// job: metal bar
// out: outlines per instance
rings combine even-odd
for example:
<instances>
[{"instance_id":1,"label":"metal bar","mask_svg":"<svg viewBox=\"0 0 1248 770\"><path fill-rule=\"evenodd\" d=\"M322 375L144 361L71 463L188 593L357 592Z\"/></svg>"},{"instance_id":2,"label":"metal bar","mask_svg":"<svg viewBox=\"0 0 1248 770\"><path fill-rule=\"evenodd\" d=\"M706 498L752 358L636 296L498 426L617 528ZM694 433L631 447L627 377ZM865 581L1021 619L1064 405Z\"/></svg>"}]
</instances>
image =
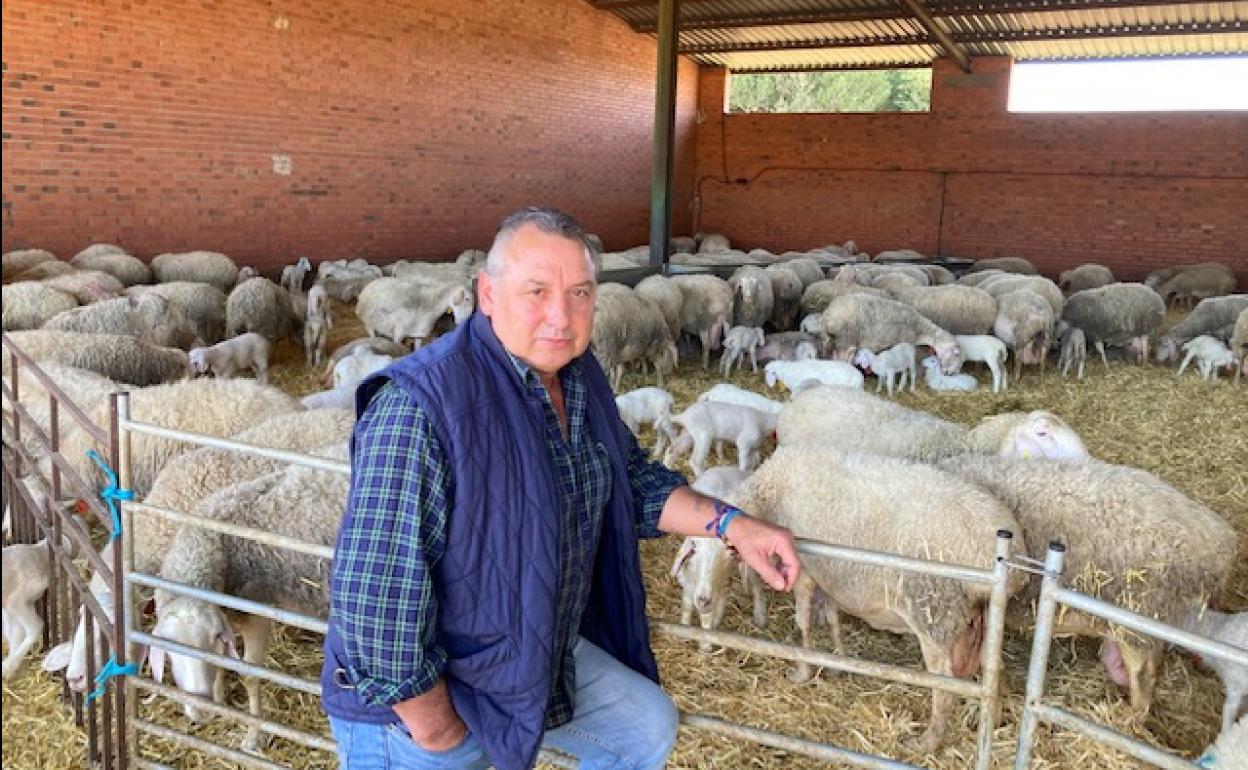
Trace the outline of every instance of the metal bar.
<instances>
[{"instance_id":1,"label":"metal bar","mask_svg":"<svg viewBox=\"0 0 1248 770\"><path fill-rule=\"evenodd\" d=\"M1134 631L1161 639L1204 655L1213 656L1248 668L1248 649L1182 630L1156 620L1142 616L1120 607L1069 589L1058 587L1055 593L1057 601L1072 608L1097 616Z\"/></svg>"},{"instance_id":2,"label":"metal bar","mask_svg":"<svg viewBox=\"0 0 1248 770\"><path fill-rule=\"evenodd\" d=\"M269 720L263 719L233 708L219 704L206 697L192 695L172 686L157 683L144 677L130 677L136 687L159 694L164 697L182 704L190 705L215 715L260 728L264 732L315 749L331 752L336 751L336 743L321 736Z\"/></svg>"},{"instance_id":3,"label":"metal bar","mask_svg":"<svg viewBox=\"0 0 1248 770\"><path fill-rule=\"evenodd\" d=\"M351 470L350 464L283 450L257 446L214 436L168 428L148 423L127 420L120 426L129 431L221 449L237 451L246 454L263 457L306 467L349 475Z\"/></svg>"},{"instance_id":4,"label":"metal bar","mask_svg":"<svg viewBox=\"0 0 1248 770\"><path fill-rule=\"evenodd\" d=\"M847 763L858 767L879 768L886 770L923 770L920 766L857 752L828 744L816 742L708 717L682 712L679 719L684 725L731 737L744 739L767 746L826 761Z\"/></svg>"},{"instance_id":5,"label":"metal bar","mask_svg":"<svg viewBox=\"0 0 1248 770\"><path fill-rule=\"evenodd\" d=\"M797 550L808 555L849 561L949 578L977 584L991 585L994 579L994 571L941 562L919 559L871 550L830 544L818 541L798 538L797 543Z\"/></svg>"},{"instance_id":6,"label":"metal bar","mask_svg":"<svg viewBox=\"0 0 1248 770\"><path fill-rule=\"evenodd\" d=\"M651 621L651 629L676 637L700 642L705 641L722 646L865 676L880 678L914 686L945 691L966 697L977 698L981 696L981 686L976 682L897 666L818 651L729 632L709 631L666 621Z\"/></svg>"},{"instance_id":7,"label":"metal bar","mask_svg":"<svg viewBox=\"0 0 1248 770\"><path fill-rule=\"evenodd\" d=\"M208 531L235 536L325 559L332 559L334 554L333 547L316 544L302 540L232 523L203 518L171 509L139 502L127 502L122 505L124 509L146 515L159 517L177 524L191 525Z\"/></svg>"},{"instance_id":8,"label":"metal bar","mask_svg":"<svg viewBox=\"0 0 1248 770\"><path fill-rule=\"evenodd\" d=\"M1006 607L1009 598L1008 589L1011 573L1008 561L1014 533L1009 530L998 530L997 535L994 570L994 580L987 610L981 664L982 671L980 682L982 692L977 741L976 770L989 770L992 763L993 733L1000 715L1001 695L1002 654Z\"/></svg>"},{"instance_id":9,"label":"metal bar","mask_svg":"<svg viewBox=\"0 0 1248 770\"><path fill-rule=\"evenodd\" d=\"M269 605L201 588L140 572L130 572L128 576L129 582L136 585L166 590L178 594L243 612L264 617L324 635L328 633L327 622L315 617L288 611Z\"/></svg>"},{"instance_id":10,"label":"metal bar","mask_svg":"<svg viewBox=\"0 0 1248 770\"><path fill-rule=\"evenodd\" d=\"M133 546L133 536L119 543L123 528L120 518L115 522L110 522L110 534L115 544L111 551L113 562L112 586L114 605L114 627L120 619L123 631L114 635L113 656L118 666L124 666L129 659L126 626L131 623L133 602L130 587L124 578L127 570L125 542ZM129 393L116 392L109 395L109 454L112 467L117 468L118 486L122 489L130 489L132 482L130 433L119 429L120 417L129 417ZM110 745L115 728L118 770L126 770L128 749L127 734L130 722L127 718L127 684L124 680L114 685L112 704L105 695L104 708L106 770L110 770L112 763Z\"/></svg>"},{"instance_id":11,"label":"metal bar","mask_svg":"<svg viewBox=\"0 0 1248 770\"><path fill-rule=\"evenodd\" d=\"M172 741L180 745L201 751L209 755L245 766L262 770L290 770L285 766L276 764L253 755L221 746L177 731L142 718L135 717L134 724L137 729L149 734Z\"/></svg>"},{"instance_id":12,"label":"metal bar","mask_svg":"<svg viewBox=\"0 0 1248 770\"><path fill-rule=\"evenodd\" d=\"M1056 608L1056 590L1060 585L1064 559L1065 547L1061 542L1051 541L1047 550L1044 574L1037 606L1036 622L1026 684L1023 713L1020 724L1014 766L1015 770L1026 770L1030 762L1030 758L1039 717L1038 707L1044 691Z\"/></svg>"},{"instance_id":13,"label":"metal bar","mask_svg":"<svg viewBox=\"0 0 1248 770\"><path fill-rule=\"evenodd\" d=\"M321 690L319 682L303 679L276 671L235 658L184 645L162 637L157 637L135 629L131 636L135 643L158 647L169 652L205 661L244 676L252 676L312 695L319 697Z\"/></svg>"},{"instance_id":14,"label":"metal bar","mask_svg":"<svg viewBox=\"0 0 1248 770\"><path fill-rule=\"evenodd\" d=\"M920 25L925 29L938 41L940 45L957 63L963 71L969 74L972 70L969 56L962 48L943 28L938 25L928 11L919 0L901 0L902 4L910 10Z\"/></svg>"},{"instance_id":15,"label":"metal bar","mask_svg":"<svg viewBox=\"0 0 1248 770\"><path fill-rule=\"evenodd\" d=\"M931 36L927 34L869 36L856 36L832 38L824 37L792 40L721 42L697 44L684 44L679 47L679 54L693 56L722 53L853 48L904 45L909 46L934 44Z\"/></svg>"},{"instance_id":16,"label":"metal bar","mask_svg":"<svg viewBox=\"0 0 1248 770\"><path fill-rule=\"evenodd\" d=\"M1078 733L1097 742L1105 744L1136 758L1167 770L1197 770L1200 766L1187 760L1143 743L1079 716L1049 704L1040 703L1035 706L1036 714L1044 721Z\"/></svg>"},{"instance_id":17,"label":"metal bar","mask_svg":"<svg viewBox=\"0 0 1248 770\"><path fill-rule=\"evenodd\" d=\"M649 265L656 268L667 261L671 233L672 183L674 160L674 142L677 47L676 17L679 10L679 0L659 0L659 14L653 147L650 204Z\"/></svg>"},{"instance_id":18,"label":"metal bar","mask_svg":"<svg viewBox=\"0 0 1248 770\"><path fill-rule=\"evenodd\" d=\"M76 549L87 561L92 570L97 570L111 576L111 569L96 552L85 525L74 517L62 517L63 522L72 522L69 528L73 531L72 542ZM40 485L45 496L45 503L49 503L52 499L50 484L37 469L32 474L13 484L17 499L21 500L26 510L36 510L38 506L23 479L31 479ZM30 455L20 446L13 449L18 455L29 459Z\"/></svg>"},{"instance_id":19,"label":"metal bar","mask_svg":"<svg viewBox=\"0 0 1248 770\"><path fill-rule=\"evenodd\" d=\"M4 334L0 340L9 349L13 362L11 370L13 378L12 394L15 401L18 393L17 378L17 360L25 363L31 372L43 385L46 391L58 393L58 398L64 401L67 411L89 434L102 444L107 443L108 437L104 429L93 422L80 407L72 401L38 365L35 361L31 358L14 343L8 334Z\"/></svg>"}]
</instances>

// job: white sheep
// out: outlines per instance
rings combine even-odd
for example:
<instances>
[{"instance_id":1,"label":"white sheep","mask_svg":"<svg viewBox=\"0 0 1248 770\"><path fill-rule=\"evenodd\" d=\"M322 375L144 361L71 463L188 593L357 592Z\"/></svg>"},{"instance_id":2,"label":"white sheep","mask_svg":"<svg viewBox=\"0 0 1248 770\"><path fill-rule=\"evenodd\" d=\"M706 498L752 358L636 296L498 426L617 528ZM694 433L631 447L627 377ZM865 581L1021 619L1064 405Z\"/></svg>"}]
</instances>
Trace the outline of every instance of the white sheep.
<instances>
[{"instance_id":1,"label":"white sheep","mask_svg":"<svg viewBox=\"0 0 1248 770\"><path fill-rule=\"evenodd\" d=\"M818 353L816 345L817 337L798 331L789 331L773 333L766 335L764 344L755 351L755 360L765 363L775 360L806 360L818 358Z\"/></svg>"},{"instance_id":2,"label":"white sheep","mask_svg":"<svg viewBox=\"0 0 1248 770\"><path fill-rule=\"evenodd\" d=\"M915 287L899 293L897 298L912 306L922 315L940 327L955 335L985 335L991 330L998 311L998 301L989 293L977 287L949 285Z\"/></svg>"},{"instance_id":3,"label":"white sheep","mask_svg":"<svg viewBox=\"0 0 1248 770\"><path fill-rule=\"evenodd\" d=\"M69 263L82 270L96 270L110 274L127 286L152 283L152 272L149 266L120 247L112 244L94 244L79 252Z\"/></svg>"},{"instance_id":4,"label":"white sheep","mask_svg":"<svg viewBox=\"0 0 1248 770\"><path fill-rule=\"evenodd\" d=\"M7 280L43 262L52 261L59 261L56 256L47 250L39 249L22 249L3 253L0 257L0 270L3 274L3 278Z\"/></svg>"},{"instance_id":5,"label":"white sheep","mask_svg":"<svg viewBox=\"0 0 1248 770\"><path fill-rule=\"evenodd\" d=\"M45 538L34 544L17 544L6 546L2 549L3 634L9 653L3 660L3 680L7 681L19 670L31 649L41 641L44 622L36 606L48 588L52 566L52 553L49 541Z\"/></svg>"},{"instance_id":6,"label":"white sheep","mask_svg":"<svg viewBox=\"0 0 1248 770\"><path fill-rule=\"evenodd\" d=\"M1087 263L1060 273L1058 283L1059 288L1069 294L1088 289L1097 288L1115 283L1116 279L1111 269L1099 264Z\"/></svg>"},{"instance_id":7,"label":"white sheep","mask_svg":"<svg viewBox=\"0 0 1248 770\"><path fill-rule=\"evenodd\" d=\"M799 325L799 331L817 338L821 333L821 312L814 313L809 313L803 317Z\"/></svg>"},{"instance_id":8,"label":"white sheep","mask_svg":"<svg viewBox=\"0 0 1248 770\"><path fill-rule=\"evenodd\" d=\"M351 355L344 357L334 365L333 374L333 389L352 389L359 385L365 377L384 368L395 360L392 356L377 354L366 348L361 347L355 349Z\"/></svg>"},{"instance_id":9,"label":"white sheep","mask_svg":"<svg viewBox=\"0 0 1248 770\"><path fill-rule=\"evenodd\" d=\"M1018 289L998 296L998 316L994 324L993 333L1014 350L1013 379L1017 382L1021 377L1023 364L1039 365L1042 377L1046 363L1049 341L1053 334L1056 321L1051 305L1040 295L1029 289Z\"/></svg>"},{"instance_id":10,"label":"white sheep","mask_svg":"<svg viewBox=\"0 0 1248 770\"><path fill-rule=\"evenodd\" d=\"M1211 336L1201 335L1185 342L1181 347L1186 354L1181 363L1176 373L1176 377L1181 375L1190 363L1195 360L1200 376L1208 382L1212 382L1217 379L1218 369L1224 367L1230 368L1235 366L1235 358L1228 346L1221 341Z\"/></svg>"},{"instance_id":11,"label":"white sheep","mask_svg":"<svg viewBox=\"0 0 1248 770\"><path fill-rule=\"evenodd\" d=\"M684 333L697 336L702 345L702 369L708 369L710 353L720 348L723 337L731 326L733 307L733 289L726 281L713 275L679 275L672 278L682 292L684 299L681 308L681 328Z\"/></svg>"},{"instance_id":12,"label":"white sheep","mask_svg":"<svg viewBox=\"0 0 1248 770\"><path fill-rule=\"evenodd\" d=\"M895 380L897 389L904 391L908 380L911 392L915 392L916 369L915 362L916 351L914 345L907 343L899 343L883 352L876 354L867 349L859 349L855 354L853 363L860 368L874 373L877 378L876 393L886 383L888 396L893 397Z\"/></svg>"},{"instance_id":13,"label":"white sheep","mask_svg":"<svg viewBox=\"0 0 1248 770\"><path fill-rule=\"evenodd\" d=\"M771 318L774 307L774 296L771 278L762 268L748 265L737 269L729 279L729 284L733 290L733 324L737 326L760 327Z\"/></svg>"},{"instance_id":14,"label":"white sheep","mask_svg":"<svg viewBox=\"0 0 1248 770\"><path fill-rule=\"evenodd\" d=\"M1233 328L1232 334L1229 344L1230 350L1237 360L1238 364L1235 369L1234 381L1238 382L1241 376L1248 373L1248 309L1244 309L1238 316Z\"/></svg>"},{"instance_id":15,"label":"white sheep","mask_svg":"<svg viewBox=\"0 0 1248 770\"><path fill-rule=\"evenodd\" d=\"M804 285L799 275L790 266L783 264L771 264L763 269L771 281L774 304L770 320L774 329L790 329L800 309L800 301L804 289Z\"/></svg>"},{"instance_id":16,"label":"white sheep","mask_svg":"<svg viewBox=\"0 0 1248 770\"><path fill-rule=\"evenodd\" d=\"M673 340L678 340L681 332L681 314L684 301L684 295L677 283L670 278L660 275L651 275L638 282L634 288L635 293L653 302L659 309L663 316Z\"/></svg>"},{"instance_id":17,"label":"white sheep","mask_svg":"<svg viewBox=\"0 0 1248 770\"><path fill-rule=\"evenodd\" d=\"M921 365L924 371L925 383L929 389L940 391L949 391L972 392L976 390L979 385L973 376L964 373L946 374L941 372L939 362L935 356L927 356L922 360Z\"/></svg>"},{"instance_id":18,"label":"white sheep","mask_svg":"<svg viewBox=\"0 0 1248 770\"><path fill-rule=\"evenodd\" d=\"M1248 294L1239 294L1202 300L1191 312L1159 338L1156 348L1156 362L1162 363L1179 359L1181 343L1203 334L1218 336L1222 330L1229 327L1233 328L1239 315L1248 309Z\"/></svg>"},{"instance_id":19,"label":"white sheep","mask_svg":"<svg viewBox=\"0 0 1248 770\"><path fill-rule=\"evenodd\" d=\"M930 346L940 360L942 372L955 373L961 365L961 353L952 335L923 316L911 306L894 300L853 293L834 300L823 313L821 320L821 331L826 350L853 351L861 347L880 352L900 342Z\"/></svg>"},{"instance_id":20,"label":"white sheep","mask_svg":"<svg viewBox=\"0 0 1248 770\"><path fill-rule=\"evenodd\" d=\"M343 344L330 353L321 383L327 387L333 387L333 370L337 363L345 357L353 354L356 349L364 348L374 353L390 356L396 360L412 352L409 346L386 338L374 337L362 337Z\"/></svg>"},{"instance_id":21,"label":"white sheep","mask_svg":"<svg viewBox=\"0 0 1248 770\"><path fill-rule=\"evenodd\" d=\"M785 404L749 390L727 383L721 383L713 386L698 396L697 401L713 401L721 403L736 404L748 407L771 414L779 414Z\"/></svg>"},{"instance_id":22,"label":"white sheep","mask_svg":"<svg viewBox=\"0 0 1248 770\"><path fill-rule=\"evenodd\" d=\"M197 343L196 330L179 305L155 294L143 294L138 296L122 297L94 303L63 312L46 322L42 328L51 330L93 333L124 334L155 345L188 349Z\"/></svg>"},{"instance_id":23,"label":"white sheep","mask_svg":"<svg viewBox=\"0 0 1248 770\"><path fill-rule=\"evenodd\" d=\"M595 298L595 316L591 339L592 350L608 377L613 389L618 389L626 365L638 362L650 362L656 370L658 383L662 388L665 374L675 370L677 359L676 346L661 312L655 304L622 284L605 283L599 286Z\"/></svg>"},{"instance_id":24,"label":"white sheep","mask_svg":"<svg viewBox=\"0 0 1248 770\"><path fill-rule=\"evenodd\" d=\"M36 281L20 281L3 287L0 291L0 313L2 313L2 326L5 331L14 331L40 328L48 321L60 314L78 307L79 303L76 297L71 294L51 287Z\"/></svg>"},{"instance_id":25,"label":"white sheep","mask_svg":"<svg viewBox=\"0 0 1248 770\"><path fill-rule=\"evenodd\" d=\"M475 304L470 288L460 282L424 284L399 278L379 278L366 285L360 293L355 311L370 336L385 336L397 342L414 339L414 347L419 348L431 337L436 322L449 311L458 325L471 317Z\"/></svg>"},{"instance_id":26,"label":"white sheep","mask_svg":"<svg viewBox=\"0 0 1248 770\"><path fill-rule=\"evenodd\" d=\"M178 281L151 285L137 285L128 287L125 291L126 296L137 296L145 294L156 294L179 306L194 329L197 336L208 346L220 341L225 337L227 294L211 284L185 281Z\"/></svg>"},{"instance_id":27,"label":"white sheep","mask_svg":"<svg viewBox=\"0 0 1248 770\"><path fill-rule=\"evenodd\" d=\"M126 390L125 386L92 371L46 361L39 363L39 368L72 403L81 409L87 410L107 399L109 395L120 390ZM39 428L39 432L50 439L51 421L50 399L44 382L26 365L19 369L18 397L22 406ZM32 426L22 423L21 443L36 461L47 453L47 446L36 436ZM60 437L75 429L77 422L68 413L61 401L58 422ZM15 419L10 400L4 399L3 412L8 419Z\"/></svg>"},{"instance_id":28,"label":"white sheep","mask_svg":"<svg viewBox=\"0 0 1248 770\"><path fill-rule=\"evenodd\" d=\"M656 433L656 441L653 451L653 457L661 457L666 441L675 441L676 432L671 422L674 399L668 391L658 387L642 387L617 396L615 400L621 418L625 424L636 436L639 432L642 423L651 423Z\"/></svg>"},{"instance_id":29,"label":"white sheep","mask_svg":"<svg viewBox=\"0 0 1248 770\"><path fill-rule=\"evenodd\" d=\"M356 301L365 287L373 281L383 276L382 269L362 259L349 260L341 260L328 260L320 262L317 267L318 282L323 283L329 295L337 301L347 303Z\"/></svg>"},{"instance_id":30,"label":"white sheep","mask_svg":"<svg viewBox=\"0 0 1248 770\"><path fill-rule=\"evenodd\" d=\"M40 329L10 333L9 339L36 362L54 362L95 372L118 382L142 386L158 384L188 376L190 372L188 355L185 351L152 345L126 335L96 334ZM3 362L4 372L8 373L9 359L7 355Z\"/></svg>"},{"instance_id":31,"label":"white sheep","mask_svg":"<svg viewBox=\"0 0 1248 770\"><path fill-rule=\"evenodd\" d=\"M1235 646L1248 649L1248 612L1223 613L1208 609L1193 608L1180 624L1185 630ZM1214 671L1222 682L1226 694L1223 706L1221 730L1225 732L1248 711L1248 670L1233 663L1211 656L1202 656L1201 661Z\"/></svg>"},{"instance_id":32,"label":"white sheep","mask_svg":"<svg viewBox=\"0 0 1248 770\"><path fill-rule=\"evenodd\" d=\"M1008 389L1008 374L1005 366L1008 354L1008 350L1004 342L992 335L954 335L965 362L981 362L986 364L991 373L993 383L992 388L994 394Z\"/></svg>"},{"instance_id":33,"label":"white sheep","mask_svg":"<svg viewBox=\"0 0 1248 770\"><path fill-rule=\"evenodd\" d=\"M282 269L280 277L280 285L292 294L302 294L306 276L312 269L310 261L306 256L300 256L294 265L285 265Z\"/></svg>"},{"instance_id":34,"label":"white sheep","mask_svg":"<svg viewBox=\"0 0 1248 770\"><path fill-rule=\"evenodd\" d=\"M310 289L307 295L306 312L304 322L304 346L306 364L313 366L319 366L324 357L329 331L332 327L332 317L327 293L322 285L317 284Z\"/></svg>"},{"instance_id":35,"label":"white sheep","mask_svg":"<svg viewBox=\"0 0 1248 770\"><path fill-rule=\"evenodd\" d=\"M283 288L261 276L244 281L229 292L226 307L226 338L247 332L256 332L274 341L295 334L298 330L298 321L292 307L289 293Z\"/></svg>"},{"instance_id":36,"label":"white sheep","mask_svg":"<svg viewBox=\"0 0 1248 770\"><path fill-rule=\"evenodd\" d=\"M1108 361L1105 351L1106 345L1126 345L1142 364L1147 362L1149 338L1159 327L1165 315L1165 306L1157 294L1143 284L1133 283L1118 283L1071 294L1060 316L1061 320L1084 331L1088 341L1099 354L1108 369Z\"/></svg>"},{"instance_id":37,"label":"white sheep","mask_svg":"<svg viewBox=\"0 0 1248 770\"><path fill-rule=\"evenodd\" d=\"M355 404L355 397L356 389L352 387L333 388L312 393L299 398L304 408L310 410L333 409L353 409Z\"/></svg>"},{"instance_id":38,"label":"white sheep","mask_svg":"<svg viewBox=\"0 0 1248 770\"><path fill-rule=\"evenodd\" d=\"M813 360L801 361L773 361L766 364L764 368L765 385L769 388L774 388L777 382L782 382L791 392L796 392L801 384L812 380L824 385L834 385L860 389L864 387L865 378L861 372L851 364L838 361Z\"/></svg>"},{"instance_id":39,"label":"white sheep","mask_svg":"<svg viewBox=\"0 0 1248 770\"><path fill-rule=\"evenodd\" d=\"M672 465L686 451L693 449L689 463L695 474L700 474L705 468L710 448L715 441L732 441L736 445L739 469L748 471L759 463L759 449L763 441L775 431L776 415L740 405L707 401L695 403L671 420L683 430L666 453L665 464Z\"/></svg>"},{"instance_id":40,"label":"white sheep","mask_svg":"<svg viewBox=\"0 0 1248 770\"><path fill-rule=\"evenodd\" d=\"M91 270L79 270L43 279L39 281L45 285L74 295L80 304L86 305L92 303L116 298L122 294L125 288L121 281L106 272Z\"/></svg>"},{"instance_id":41,"label":"white sheep","mask_svg":"<svg viewBox=\"0 0 1248 770\"><path fill-rule=\"evenodd\" d=\"M1087 354L1087 347L1086 336L1083 330L1075 327L1069 327L1062 336L1059 363L1060 370L1063 377L1067 377L1070 367L1075 366L1078 379L1083 379Z\"/></svg>"},{"instance_id":42,"label":"white sheep","mask_svg":"<svg viewBox=\"0 0 1248 770\"><path fill-rule=\"evenodd\" d=\"M1231 294L1235 290L1237 282L1233 272L1228 272L1224 265L1215 267L1195 267L1176 274L1156 288L1158 294L1168 305L1173 299L1176 303L1184 300L1189 302Z\"/></svg>"},{"instance_id":43,"label":"white sheep","mask_svg":"<svg viewBox=\"0 0 1248 770\"><path fill-rule=\"evenodd\" d=\"M268 381L268 368L271 345L267 338L254 332L248 332L210 346L193 348L189 353L190 364L197 375L211 372L214 376L222 378L232 378L238 369L251 369L258 383L265 385Z\"/></svg>"},{"instance_id":44,"label":"white sheep","mask_svg":"<svg viewBox=\"0 0 1248 770\"><path fill-rule=\"evenodd\" d=\"M194 251L183 253L167 253L158 255L152 258L150 265L154 279L158 282L187 281L212 284L224 292L230 292L237 282L238 268L234 261L222 253L209 251Z\"/></svg>"},{"instance_id":45,"label":"white sheep","mask_svg":"<svg viewBox=\"0 0 1248 770\"><path fill-rule=\"evenodd\" d=\"M5 282L39 281L58 276L78 272L78 268L68 263L57 260L52 260L37 264L30 268L11 277L5 275Z\"/></svg>"},{"instance_id":46,"label":"white sheep","mask_svg":"<svg viewBox=\"0 0 1248 770\"><path fill-rule=\"evenodd\" d=\"M735 326L728 331L724 338L720 366L722 376L730 377L734 365L744 365L744 356L748 353L752 371L758 373L756 350L766 343L766 336L764 331L761 327Z\"/></svg>"}]
</instances>

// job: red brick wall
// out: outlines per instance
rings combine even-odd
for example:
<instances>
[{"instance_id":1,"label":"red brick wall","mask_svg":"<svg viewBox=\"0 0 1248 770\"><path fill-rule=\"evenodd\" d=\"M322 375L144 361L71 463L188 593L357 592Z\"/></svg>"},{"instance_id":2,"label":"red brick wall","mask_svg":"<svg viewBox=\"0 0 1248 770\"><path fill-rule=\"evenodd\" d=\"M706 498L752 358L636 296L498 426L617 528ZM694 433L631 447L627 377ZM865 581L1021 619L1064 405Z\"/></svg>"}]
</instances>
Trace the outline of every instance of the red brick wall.
<instances>
[{"instance_id":1,"label":"red brick wall","mask_svg":"<svg viewBox=\"0 0 1248 770\"><path fill-rule=\"evenodd\" d=\"M1248 122L1246 113L1012 114L1006 111L1010 60L977 59L969 76L943 60L935 66L931 113L920 114L836 115L723 114L725 72L704 69L699 94L700 126L697 149L698 229L722 232L746 248L801 249L853 239L866 251L908 247L924 252L975 258L1011 255L1027 257L1048 274L1091 260L1111 265L1122 278L1138 278L1153 267L1176 262L1216 259L1235 265L1244 286L1248 286Z\"/></svg>"},{"instance_id":2,"label":"red brick wall","mask_svg":"<svg viewBox=\"0 0 1248 770\"><path fill-rule=\"evenodd\" d=\"M291 256L448 259L466 247L486 247L501 216L533 202L564 207L616 249L646 241L656 52L654 43L582 0L372 2L341 0L276 5L258 0L220 0L198 3L16 0L3 3L3 250L38 245L66 258L93 241L119 242L140 256L189 249L216 249L263 268L290 261ZM673 210L677 232L689 229L697 81L697 66L682 60L679 72L677 195ZM291 174L274 173L274 155L290 156Z\"/></svg>"}]
</instances>

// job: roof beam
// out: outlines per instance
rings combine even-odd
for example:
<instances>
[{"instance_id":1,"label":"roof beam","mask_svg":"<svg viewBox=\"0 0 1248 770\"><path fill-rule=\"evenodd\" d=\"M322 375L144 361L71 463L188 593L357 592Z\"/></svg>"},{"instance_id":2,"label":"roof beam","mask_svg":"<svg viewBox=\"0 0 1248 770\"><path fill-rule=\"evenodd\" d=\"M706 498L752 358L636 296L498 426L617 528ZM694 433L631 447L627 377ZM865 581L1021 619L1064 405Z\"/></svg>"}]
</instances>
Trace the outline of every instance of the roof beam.
<instances>
[{"instance_id":1,"label":"roof beam","mask_svg":"<svg viewBox=\"0 0 1248 770\"><path fill-rule=\"evenodd\" d=\"M963 71L967 73L971 72L970 57L952 37L944 29L937 25L934 19L924 6L917 0L901 0L902 4L912 12L919 24L935 38L948 55L952 57Z\"/></svg>"}]
</instances>

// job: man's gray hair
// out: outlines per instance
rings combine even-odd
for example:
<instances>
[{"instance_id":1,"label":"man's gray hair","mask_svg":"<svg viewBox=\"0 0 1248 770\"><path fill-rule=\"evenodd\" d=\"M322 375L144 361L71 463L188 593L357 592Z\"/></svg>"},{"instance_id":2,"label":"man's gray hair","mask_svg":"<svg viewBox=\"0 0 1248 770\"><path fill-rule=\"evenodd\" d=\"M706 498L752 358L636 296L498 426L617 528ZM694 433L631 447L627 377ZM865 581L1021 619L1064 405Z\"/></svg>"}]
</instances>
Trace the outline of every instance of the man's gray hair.
<instances>
[{"instance_id":1,"label":"man's gray hair","mask_svg":"<svg viewBox=\"0 0 1248 770\"><path fill-rule=\"evenodd\" d=\"M530 206L509 214L502 222L495 236L487 256L484 271L493 277L499 277L505 266L505 257L504 252L518 230L525 225L532 225L545 233L559 236L576 242L581 245L592 274L596 277L599 265L599 256L586 238L585 231L575 218L554 208Z\"/></svg>"}]
</instances>

